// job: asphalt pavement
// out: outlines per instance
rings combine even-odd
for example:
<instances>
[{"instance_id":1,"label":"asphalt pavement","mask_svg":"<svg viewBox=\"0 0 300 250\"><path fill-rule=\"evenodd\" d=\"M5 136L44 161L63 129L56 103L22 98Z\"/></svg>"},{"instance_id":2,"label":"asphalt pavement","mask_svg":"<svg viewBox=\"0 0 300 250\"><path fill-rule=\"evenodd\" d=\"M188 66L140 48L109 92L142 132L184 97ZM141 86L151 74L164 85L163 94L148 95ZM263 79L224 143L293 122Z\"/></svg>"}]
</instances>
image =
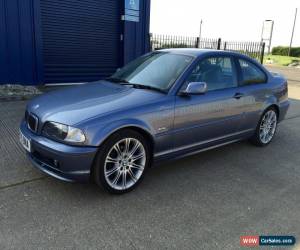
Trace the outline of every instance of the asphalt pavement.
<instances>
[{"instance_id":1,"label":"asphalt pavement","mask_svg":"<svg viewBox=\"0 0 300 250\"><path fill-rule=\"evenodd\" d=\"M240 235L293 235L300 243L300 70L271 68L284 72L288 77L292 104L286 120L281 123L272 144L264 148L258 148L246 142L237 143L202 153L176 161L164 163L149 170L142 184L135 191L120 196L110 195L99 189L93 184L65 183L43 174L31 166L18 142L18 125L24 113L26 102L0 102L0 249L175 249L240 249ZM300 244L292 249L300 249Z\"/></svg>"}]
</instances>

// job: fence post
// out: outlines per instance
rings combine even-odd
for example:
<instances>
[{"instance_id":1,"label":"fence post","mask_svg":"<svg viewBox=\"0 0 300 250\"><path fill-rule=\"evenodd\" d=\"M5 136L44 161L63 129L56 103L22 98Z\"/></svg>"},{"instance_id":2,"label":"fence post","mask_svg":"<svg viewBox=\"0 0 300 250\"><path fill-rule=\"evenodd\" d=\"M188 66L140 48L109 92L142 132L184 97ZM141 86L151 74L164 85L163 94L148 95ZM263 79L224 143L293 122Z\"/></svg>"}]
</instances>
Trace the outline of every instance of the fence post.
<instances>
[{"instance_id":1,"label":"fence post","mask_svg":"<svg viewBox=\"0 0 300 250\"><path fill-rule=\"evenodd\" d=\"M153 34L151 33L149 33L149 39L150 51L153 51Z\"/></svg>"},{"instance_id":2,"label":"fence post","mask_svg":"<svg viewBox=\"0 0 300 250\"><path fill-rule=\"evenodd\" d=\"M219 50L221 49L221 38L218 39L217 50Z\"/></svg>"},{"instance_id":3,"label":"fence post","mask_svg":"<svg viewBox=\"0 0 300 250\"><path fill-rule=\"evenodd\" d=\"M198 36L196 39L195 49L196 48L200 48L199 44L200 46L200 40Z\"/></svg>"},{"instance_id":4,"label":"fence post","mask_svg":"<svg viewBox=\"0 0 300 250\"><path fill-rule=\"evenodd\" d=\"M265 47L265 43L264 41L261 45L261 49L260 60L261 64L263 64L264 55Z\"/></svg>"}]
</instances>

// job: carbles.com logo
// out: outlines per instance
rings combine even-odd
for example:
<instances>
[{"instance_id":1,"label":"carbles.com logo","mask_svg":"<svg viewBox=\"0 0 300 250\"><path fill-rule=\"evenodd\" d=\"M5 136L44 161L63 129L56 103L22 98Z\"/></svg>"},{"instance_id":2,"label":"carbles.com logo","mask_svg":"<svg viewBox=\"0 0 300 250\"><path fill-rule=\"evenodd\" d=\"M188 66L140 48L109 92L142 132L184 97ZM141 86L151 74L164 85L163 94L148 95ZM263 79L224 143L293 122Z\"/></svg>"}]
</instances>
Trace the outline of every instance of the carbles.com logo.
<instances>
[{"instance_id":1,"label":"carbles.com logo","mask_svg":"<svg viewBox=\"0 0 300 250\"><path fill-rule=\"evenodd\" d=\"M247 247L264 246L288 246L295 245L296 241L295 237L293 236L241 236L240 239L240 245L243 246Z\"/></svg>"}]
</instances>

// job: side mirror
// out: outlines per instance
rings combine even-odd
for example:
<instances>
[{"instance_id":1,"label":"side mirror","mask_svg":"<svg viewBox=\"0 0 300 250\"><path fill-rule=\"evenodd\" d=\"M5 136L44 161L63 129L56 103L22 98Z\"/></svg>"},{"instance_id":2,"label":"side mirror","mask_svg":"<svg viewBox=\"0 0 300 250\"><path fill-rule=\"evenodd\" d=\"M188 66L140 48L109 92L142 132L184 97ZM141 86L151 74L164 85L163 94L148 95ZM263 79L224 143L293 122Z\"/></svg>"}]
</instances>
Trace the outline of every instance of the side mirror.
<instances>
[{"instance_id":1,"label":"side mirror","mask_svg":"<svg viewBox=\"0 0 300 250\"><path fill-rule=\"evenodd\" d=\"M207 84L204 82L190 82L184 90L180 91L180 94L183 95L198 95L203 94L207 92Z\"/></svg>"}]
</instances>

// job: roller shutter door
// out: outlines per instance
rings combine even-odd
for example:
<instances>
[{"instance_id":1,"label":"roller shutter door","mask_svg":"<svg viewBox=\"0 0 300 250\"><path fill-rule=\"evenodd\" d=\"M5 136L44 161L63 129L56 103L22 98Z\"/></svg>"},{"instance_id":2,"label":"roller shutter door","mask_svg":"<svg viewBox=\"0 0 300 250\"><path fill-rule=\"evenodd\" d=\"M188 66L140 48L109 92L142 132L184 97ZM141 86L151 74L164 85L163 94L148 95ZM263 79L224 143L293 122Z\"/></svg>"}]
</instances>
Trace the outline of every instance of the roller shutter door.
<instances>
[{"instance_id":1,"label":"roller shutter door","mask_svg":"<svg viewBox=\"0 0 300 250\"><path fill-rule=\"evenodd\" d=\"M103 78L113 73L120 65L120 36L121 32L120 15L120 0L40 0L42 28L43 54L44 68L44 83L80 82L91 81Z\"/></svg>"}]
</instances>

